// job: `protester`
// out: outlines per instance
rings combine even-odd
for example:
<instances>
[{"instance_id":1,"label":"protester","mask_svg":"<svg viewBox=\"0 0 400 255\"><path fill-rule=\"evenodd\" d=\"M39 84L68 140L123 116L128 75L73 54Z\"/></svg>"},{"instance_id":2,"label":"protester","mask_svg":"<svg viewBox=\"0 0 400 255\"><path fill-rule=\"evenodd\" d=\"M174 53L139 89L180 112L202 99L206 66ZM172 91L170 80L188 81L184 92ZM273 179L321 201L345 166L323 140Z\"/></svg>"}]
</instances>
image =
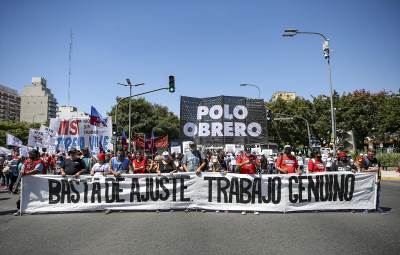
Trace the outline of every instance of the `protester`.
<instances>
[{"instance_id":1,"label":"protester","mask_svg":"<svg viewBox=\"0 0 400 255\"><path fill-rule=\"evenodd\" d=\"M318 150L317 150L312 153L311 158L308 162L308 169L309 173L324 172L326 171L326 168L322 161L322 156L320 151Z\"/></svg>"},{"instance_id":2,"label":"protester","mask_svg":"<svg viewBox=\"0 0 400 255\"><path fill-rule=\"evenodd\" d=\"M337 161L334 161L331 167L331 171L351 171L355 172L357 169L357 167L352 163L348 157L347 158L346 152L340 151L342 152L338 152L337 157Z\"/></svg>"},{"instance_id":3,"label":"protester","mask_svg":"<svg viewBox=\"0 0 400 255\"><path fill-rule=\"evenodd\" d=\"M125 155L125 152L121 149L120 148L117 152L116 156L112 157L109 164L109 170L114 176L118 177L122 174L129 173L129 171L132 167L132 166L129 160Z\"/></svg>"},{"instance_id":4,"label":"protester","mask_svg":"<svg viewBox=\"0 0 400 255\"><path fill-rule=\"evenodd\" d=\"M228 153L228 158L229 162L228 169L229 172L236 172L236 164L237 166L236 158L234 153L230 153L229 155Z\"/></svg>"},{"instance_id":5,"label":"protester","mask_svg":"<svg viewBox=\"0 0 400 255\"><path fill-rule=\"evenodd\" d=\"M13 157L11 153L8 153L6 159L3 164L3 168L2 173L4 178L3 185L3 190L8 190L11 182L11 178L10 167L9 163L12 161Z\"/></svg>"},{"instance_id":6,"label":"protester","mask_svg":"<svg viewBox=\"0 0 400 255\"><path fill-rule=\"evenodd\" d=\"M64 178L67 175L73 175L76 177L78 177L86 171L84 164L82 160L79 156L79 152L74 148L69 151L69 158L65 159L61 167L61 174Z\"/></svg>"},{"instance_id":7,"label":"protester","mask_svg":"<svg viewBox=\"0 0 400 255\"><path fill-rule=\"evenodd\" d=\"M14 152L13 158L8 162L8 165L10 169L9 175L10 177L10 181L8 189L8 192L11 193L14 185L17 179L19 174L18 170L19 160L19 154L18 152Z\"/></svg>"},{"instance_id":8,"label":"protester","mask_svg":"<svg viewBox=\"0 0 400 255\"><path fill-rule=\"evenodd\" d=\"M269 169L268 168L268 160L266 156L264 155L266 154L262 154L260 158L260 170L262 174L268 174Z\"/></svg>"},{"instance_id":9,"label":"protester","mask_svg":"<svg viewBox=\"0 0 400 255\"><path fill-rule=\"evenodd\" d=\"M331 171L331 167L334 161L334 158L332 153L329 153L327 159L326 157L326 161L325 165L326 171Z\"/></svg>"},{"instance_id":10,"label":"protester","mask_svg":"<svg viewBox=\"0 0 400 255\"><path fill-rule=\"evenodd\" d=\"M105 160L106 155L103 153L99 153L97 156L97 163L94 164L90 172L91 176L97 175L95 176L102 176L100 175L106 176L109 172L109 165Z\"/></svg>"},{"instance_id":11,"label":"protester","mask_svg":"<svg viewBox=\"0 0 400 255\"><path fill-rule=\"evenodd\" d=\"M40 174L46 174L44 166L43 161L40 157L40 154L38 150L32 150L28 152L29 158L25 160L25 161L21 169L21 176L31 175ZM20 213L20 199L16 202L17 207L18 211L13 215L19 215Z\"/></svg>"},{"instance_id":12,"label":"protester","mask_svg":"<svg viewBox=\"0 0 400 255\"><path fill-rule=\"evenodd\" d=\"M62 153L58 153L55 157L55 167L53 173L53 174L58 175L62 174L61 173L61 169L64 163L64 159L65 157Z\"/></svg>"},{"instance_id":13,"label":"protester","mask_svg":"<svg viewBox=\"0 0 400 255\"><path fill-rule=\"evenodd\" d=\"M183 165L182 164L183 154L179 153L176 157L174 161L175 166L178 172L179 171L184 171Z\"/></svg>"},{"instance_id":14,"label":"protester","mask_svg":"<svg viewBox=\"0 0 400 255\"><path fill-rule=\"evenodd\" d=\"M169 154L168 151L164 151L162 154L162 158L157 162L156 169L157 174L160 175L163 173L172 173L177 172L176 167Z\"/></svg>"},{"instance_id":15,"label":"protester","mask_svg":"<svg viewBox=\"0 0 400 255\"><path fill-rule=\"evenodd\" d=\"M82 149L82 159L85 169L85 173L87 173L87 174L91 172L91 170L96 162L96 161L91 155L88 147L86 147Z\"/></svg>"},{"instance_id":16,"label":"protester","mask_svg":"<svg viewBox=\"0 0 400 255\"><path fill-rule=\"evenodd\" d=\"M211 172L224 172L222 173L227 174L227 166L225 160L224 162L224 157L221 155L217 155L219 156L215 156L212 160L212 165L210 169Z\"/></svg>"},{"instance_id":17,"label":"protester","mask_svg":"<svg viewBox=\"0 0 400 255\"><path fill-rule=\"evenodd\" d=\"M3 173L4 166L5 160L5 158L2 154L0 157L0 181L1 179L0 189L3 189L5 185L5 175Z\"/></svg>"},{"instance_id":18,"label":"protester","mask_svg":"<svg viewBox=\"0 0 400 255\"><path fill-rule=\"evenodd\" d=\"M296 158L298 163L299 169L300 172L301 170L301 173L305 173L305 166L304 168L305 162L304 157L302 152L300 152L297 156Z\"/></svg>"},{"instance_id":19,"label":"protester","mask_svg":"<svg viewBox=\"0 0 400 255\"><path fill-rule=\"evenodd\" d=\"M200 175L202 170L203 170L206 165L206 162L204 154L197 150L197 146L195 142L190 142L189 145L189 150L184 156L182 161L183 167L185 172L194 172L198 175Z\"/></svg>"},{"instance_id":20,"label":"protester","mask_svg":"<svg viewBox=\"0 0 400 255\"><path fill-rule=\"evenodd\" d=\"M266 173L270 174L274 174L275 172L275 160L273 155L271 154L270 154L267 159L268 163L268 172Z\"/></svg>"},{"instance_id":21,"label":"protester","mask_svg":"<svg viewBox=\"0 0 400 255\"><path fill-rule=\"evenodd\" d=\"M298 164L297 159L293 156L291 154L291 146L289 145L285 145L284 147L284 151L283 155L279 156L277 159L276 164L276 168L280 173L287 174L296 173L301 174L298 169Z\"/></svg>"},{"instance_id":22,"label":"protester","mask_svg":"<svg viewBox=\"0 0 400 255\"><path fill-rule=\"evenodd\" d=\"M138 151L137 150L135 157L136 158L132 161L133 171L134 174L141 174L148 173L148 169L149 169L147 157L144 156L142 152Z\"/></svg>"},{"instance_id":23,"label":"protester","mask_svg":"<svg viewBox=\"0 0 400 255\"><path fill-rule=\"evenodd\" d=\"M237 169L239 169L240 174L257 174L257 168L259 167L260 163L257 159L255 155L251 154L251 149L250 147L246 147L245 149L245 153L237 159Z\"/></svg>"},{"instance_id":24,"label":"protester","mask_svg":"<svg viewBox=\"0 0 400 255\"><path fill-rule=\"evenodd\" d=\"M370 149L371 150L368 150L367 154L368 155L363 157L358 166L361 172L370 172L377 173L378 177L377 186L377 192L376 207L376 211L380 213L387 213L380 206L380 200L381 186L380 188L381 173L380 171L381 165L377 158L375 156L375 151Z\"/></svg>"}]
</instances>

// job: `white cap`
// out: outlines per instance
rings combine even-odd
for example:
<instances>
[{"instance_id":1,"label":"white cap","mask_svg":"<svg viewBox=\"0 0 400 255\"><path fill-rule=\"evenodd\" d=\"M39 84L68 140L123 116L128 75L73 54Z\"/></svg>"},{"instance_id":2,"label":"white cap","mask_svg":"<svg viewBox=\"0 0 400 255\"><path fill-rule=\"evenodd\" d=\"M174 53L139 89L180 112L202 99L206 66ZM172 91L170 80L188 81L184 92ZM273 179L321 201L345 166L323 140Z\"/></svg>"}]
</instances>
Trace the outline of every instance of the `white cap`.
<instances>
[{"instance_id":1,"label":"white cap","mask_svg":"<svg viewBox=\"0 0 400 255\"><path fill-rule=\"evenodd\" d=\"M290 145L286 145L285 144L284 149L287 148L291 148L291 146Z\"/></svg>"},{"instance_id":2,"label":"white cap","mask_svg":"<svg viewBox=\"0 0 400 255\"><path fill-rule=\"evenodd\" d=\"M162 154L162 156L169 156L169 152L168 151L164 151Z\"/></svg>"}]
</instances>

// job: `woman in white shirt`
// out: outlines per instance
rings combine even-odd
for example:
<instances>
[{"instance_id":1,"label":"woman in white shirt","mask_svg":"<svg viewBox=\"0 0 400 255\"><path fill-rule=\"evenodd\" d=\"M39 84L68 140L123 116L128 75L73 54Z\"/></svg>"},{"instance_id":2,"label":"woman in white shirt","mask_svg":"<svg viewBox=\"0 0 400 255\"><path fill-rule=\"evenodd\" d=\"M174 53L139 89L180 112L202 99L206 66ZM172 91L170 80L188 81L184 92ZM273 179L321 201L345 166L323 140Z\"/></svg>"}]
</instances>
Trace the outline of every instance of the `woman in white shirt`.
<instances>
[{"instance_id":1,"label":"woman in white shirt","mask_svg":"<svg viewBox=\"0 0 400 255\"><path fill-rule=\"evenodd\" d=\"M99 153L97 156L98 162L92 166L91 173L92 176L96 175L97 176L102 176L100 175L106 176L109 172L109 165L106 161L105 163L105 154L103 153Z\"/></svg>"}]
</instances>

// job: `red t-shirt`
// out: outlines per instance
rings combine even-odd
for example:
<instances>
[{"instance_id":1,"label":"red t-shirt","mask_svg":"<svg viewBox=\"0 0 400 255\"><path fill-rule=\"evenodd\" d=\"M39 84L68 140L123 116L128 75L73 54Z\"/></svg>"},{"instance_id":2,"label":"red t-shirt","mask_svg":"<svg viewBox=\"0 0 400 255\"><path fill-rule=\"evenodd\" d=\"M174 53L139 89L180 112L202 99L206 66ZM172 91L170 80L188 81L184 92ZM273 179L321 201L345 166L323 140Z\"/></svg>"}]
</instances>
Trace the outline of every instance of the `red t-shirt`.
<instances>
[{"instance_id":1,"label":"red t-shirt","mask_svg":"<svg viewBox=\"0 0 400 255\"><path fill-rule=\"evenodd\" d=\"M321 160L319 159L310 159L308 162L308 168L309 172L323 172L325 171L325 167Z\"/></svg>"},{"instance_id":2,"label":"red t-shirt","mask_svg":"<svg viewBox=\"0 0 400 255\"><path fill-rule=\"evenodd\" d=\"M132 164L134 168L134 174L143 174L147 172L147 158L143 158L142 161L138 162L137 159L134 159L132 162ZM144 168L140 170L136 170L139 168L143 167L144 167Z\"/></svg>"},{"instance_id":3,"label":"red t-shirt","mask_svg":"<svg viewBox=\"0 0 400 255\"><path fill-rule=\"evenodd\" d=\"M240 170L240 174L256 174L256 167L254 163L247 163L242 166ZM248 157L244 154L243 156L239 157L238 157L237 161L237 165L248 160L252 158L252 159L258 163L258 161L255 156L252 155Z\"/></svg>"},{"instance_id":4,"label":"red t-shirt","mask_svg":"<svg viewBox=\"0 0 400 255\"><path fill-rule=\"evenodd\" d=\"M297 160L294 156L285 154L283 155L277 159L276 164L276 166L282 169L287 171L287 173L295 173L297 168L298 168L298 164Z\"/></svg>"}]
</instances>

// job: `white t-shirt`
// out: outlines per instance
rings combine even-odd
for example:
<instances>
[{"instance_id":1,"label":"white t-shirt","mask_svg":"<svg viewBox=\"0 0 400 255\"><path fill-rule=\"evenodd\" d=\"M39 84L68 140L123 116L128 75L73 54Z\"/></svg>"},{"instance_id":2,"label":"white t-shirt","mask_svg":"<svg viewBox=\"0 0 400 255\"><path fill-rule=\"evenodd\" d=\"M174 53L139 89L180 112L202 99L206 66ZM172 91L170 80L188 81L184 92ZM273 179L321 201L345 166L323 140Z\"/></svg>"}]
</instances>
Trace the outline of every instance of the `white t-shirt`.
<instances>
[{"instance_id":1,"label":"white t-shirt","mask_svg":"<svg viewBox=\"0 0 400 255\"><path fill-rule=\"evenodd\" d=\"M231 164L232 165L236 165L237 163L236 162L236 158L234 156L230 156Z\"/></svg>"},{"instance_id":2,"label":"white t-shirt","mask_svg":"<svg viewBox=\"0 0 400 255\"><path fill-rule=\"evenodd\" d=\"M304 164L304 161L302 157L298 156L297 157L298 165L301 166L305 165Z\"/></svg>"},{"instance_id":3,"label":"white t-shirt","mask_svg":"<svg viewBox=\"0 0 400 255\"><path fill-rule=\"evenodd\" d=\"M96 174L94 175L105 174L103 173L107 174L109 171L109 164L107 163L99 164L101 163L97 163L92 167L92 171Z\"/></svg>"}]
</instances>

